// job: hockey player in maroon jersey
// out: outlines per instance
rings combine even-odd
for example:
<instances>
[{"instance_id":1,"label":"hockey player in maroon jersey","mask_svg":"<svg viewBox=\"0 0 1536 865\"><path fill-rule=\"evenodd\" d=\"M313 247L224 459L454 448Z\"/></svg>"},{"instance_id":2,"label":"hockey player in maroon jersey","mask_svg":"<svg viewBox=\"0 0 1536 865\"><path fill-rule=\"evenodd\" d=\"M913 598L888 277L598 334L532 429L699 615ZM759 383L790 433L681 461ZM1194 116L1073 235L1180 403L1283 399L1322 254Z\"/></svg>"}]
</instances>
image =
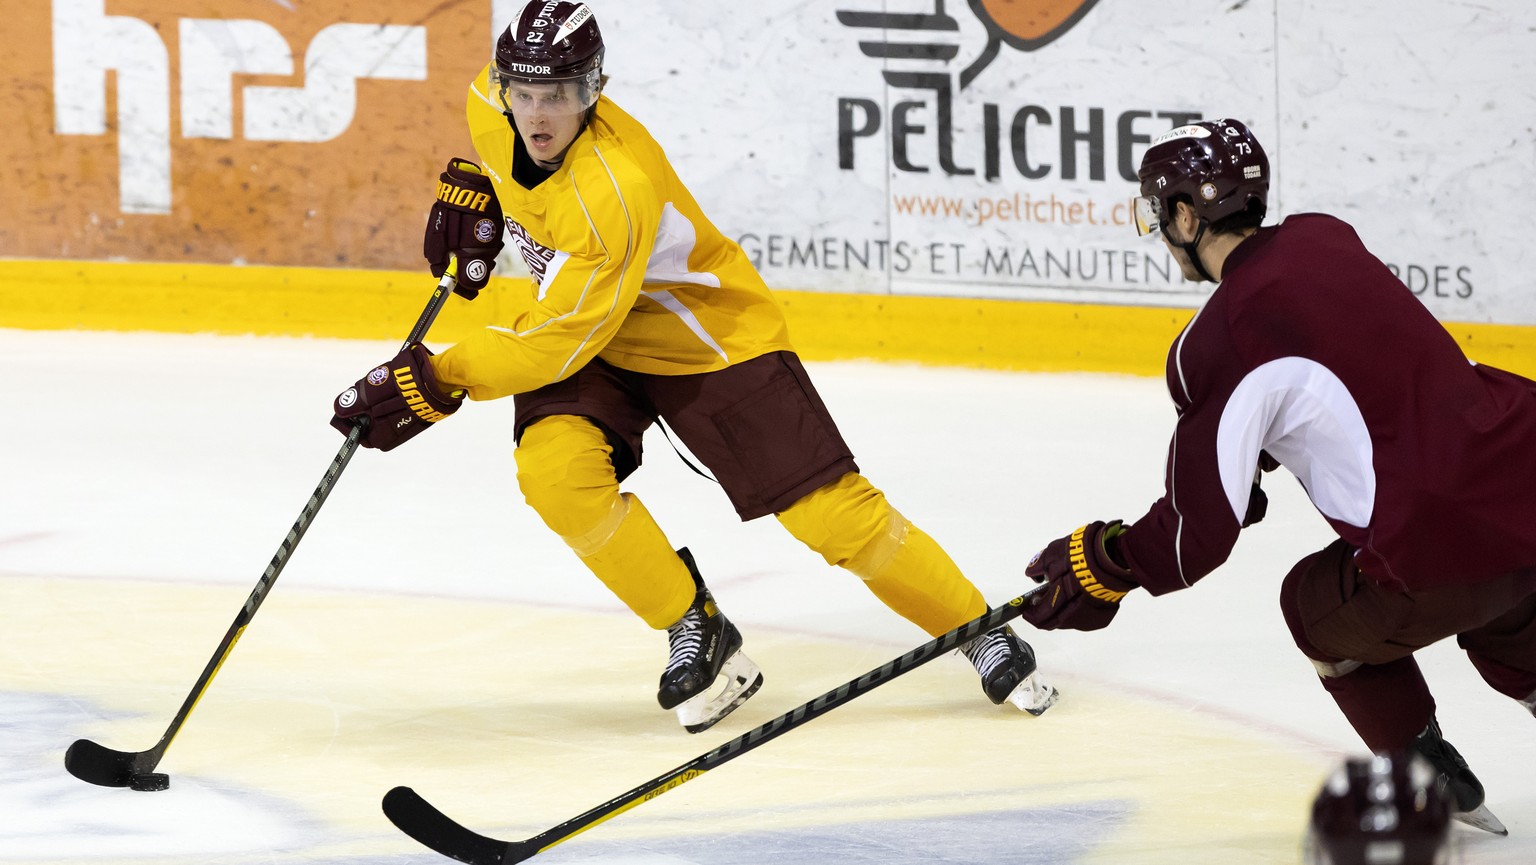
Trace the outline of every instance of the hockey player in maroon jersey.
<instances>
[{"instance_id":1,"label":"hockey player in maroon jersey","mask_svg":"<svg viewBox=\"0 0 1536 865\"><path fill-rule=\"evenodd\" d=\"M1437 771L1420 755L1406 751L1396 753L1348 758L1331 773L1314 799L1309 825L1303 844L1305 865L1450 865L1459 849L1450 831L1451 808L1444 787L1437 782Z\"/></svg>"},{"instance_id":2,"label":"hockey player in maroon jersey","mask_svg":"<svg viewBox=\"0 0 1536 865\"><path fill-rule=\"evenodd\" d=\"M1299 561L1282 581L1281 608L1299 649L1316 665L1322 684L1366 744L1378 754L1410 748L1426 756L1444 777L1460 820L1503 835L1504 827L1484 806L1484 790L1457 751L1441 735L1433 699L1413 657L1416 650L1453 635L1489 686L1536 711L1536 382L1467 360L1451 336L1343 221L1323 214L1300 214L1263 228L1270 174L1268 159L1249 129L1233 119L1183 125L1158 138L1144 155L1135 209L1140 233L1158 232L1188 279L1219 284L1169 350L1165 375L1178 415L1166 468L1166 494L1135 522L1093 522L1048 545L1025 569L1042 586L1022 615L1037 627L1091 630L1108 626L1125 594L1139 587L1156 596L1191 586L1225 562L1243 527L1262 517L1266 502L1256 481L1259 469L1289 469L1340 538Z\"/></svg>"},{"instance_id":3,"label":"hockey player in maroon jersey","mask_svg":"<svg viewBox=\"0 0 1536 865\"><path fill-rule=\"evenodd\" d=\"M604 42L594 13L586 3L533 0L497 40L493 58L466 88L466 123L479 160L454 159L441 177L423 245L434 276L456 259L457 291L472 300L486 284L506 227L533 280L501 294L503 312L495 323L436 355L415 344L337 398L333 423L344 433L366 418L365 446L389 450L456 411L463 401L515 397L518 484L527 502L597 578L648 625L667 634L670 656L659 682L657 699L690 733L705 730L751 697L764 677L742 650L743 635L720 611L688 549L675 550L642 501L619 484L641 464L643 433L661 418L716 478L743 521L772 514L795 538L858 577L887 606L935 637L987 613L987 602L936 541L898 512L862 473L794 351L781 308L740 247L712 225L647 129L602 93ZM965 644L988 698L1039 716L1057 699L1055 689L1041 679L1032 648L1005 625Z\"/></svg>"}]
</instances>

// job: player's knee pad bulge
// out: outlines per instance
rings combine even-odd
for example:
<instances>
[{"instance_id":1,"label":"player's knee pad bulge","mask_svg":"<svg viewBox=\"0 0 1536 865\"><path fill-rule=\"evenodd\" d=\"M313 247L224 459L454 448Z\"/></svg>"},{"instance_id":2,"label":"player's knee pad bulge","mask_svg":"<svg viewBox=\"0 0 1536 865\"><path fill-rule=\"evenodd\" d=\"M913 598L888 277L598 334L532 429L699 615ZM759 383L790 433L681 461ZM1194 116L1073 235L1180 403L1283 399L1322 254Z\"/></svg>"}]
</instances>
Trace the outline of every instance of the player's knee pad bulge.
<instances>
[{"instance_id":1,"label":"player's knee pad bulge","mask_svg":"<svg viewBox=\"0 0 1536 865\"><path fill-rule=\"evenodd\" d=\"M586 419L573 416L554 416L540 420L527 429L515 453L519 487L526 501L556 533L563 537L586 534L611 512L619 495L619 486L610 457L611 449L603 432Z\"/></svg>"}]
</instances>

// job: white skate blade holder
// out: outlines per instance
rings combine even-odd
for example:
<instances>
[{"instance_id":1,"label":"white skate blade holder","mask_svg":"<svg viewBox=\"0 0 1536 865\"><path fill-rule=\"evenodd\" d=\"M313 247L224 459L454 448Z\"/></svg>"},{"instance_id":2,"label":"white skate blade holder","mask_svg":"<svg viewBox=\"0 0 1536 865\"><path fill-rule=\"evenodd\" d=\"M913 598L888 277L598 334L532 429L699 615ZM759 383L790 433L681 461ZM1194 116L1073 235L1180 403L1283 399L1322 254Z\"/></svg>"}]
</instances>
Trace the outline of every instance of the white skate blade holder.
<instances>
[{"instance_id":1,"label":"white skate blade holder","mask_svg":"<svg viewBox=\"0 0 1536 865\"><path fill-rule=\"evenodd\" d=\"M1470 826L1501 836L1508 836L1508 830L1500 820L1490 812L1485 803L1468 812L1456 812L1452 814L1455 819Z\"/></svg>"},{"instance_id":2,"label":"white skate blade holder","mask_svg":"<svg viewBox=\"0 0 1536 865\"><path fill-rule=\"evenodd\" d=\"M724 662L716 679L708 688L675 707L678 720L688 733L698 733L707 730L741 705L756 692L764 681L758 666L739 650Z\"/></svg>"},{"instance_id":3,"label":"white skate blade holder","mask_svg":"<svg viewBox=\"0 0 1536 865\"><path fill-rule=\"evenodd\" d=\"M1053 686L1043 681L1037 670L1019 683L1007 699L1021 710L1033 716L1040 716L1057 701L1059 694Z\"/></svg>"}]
</instances>

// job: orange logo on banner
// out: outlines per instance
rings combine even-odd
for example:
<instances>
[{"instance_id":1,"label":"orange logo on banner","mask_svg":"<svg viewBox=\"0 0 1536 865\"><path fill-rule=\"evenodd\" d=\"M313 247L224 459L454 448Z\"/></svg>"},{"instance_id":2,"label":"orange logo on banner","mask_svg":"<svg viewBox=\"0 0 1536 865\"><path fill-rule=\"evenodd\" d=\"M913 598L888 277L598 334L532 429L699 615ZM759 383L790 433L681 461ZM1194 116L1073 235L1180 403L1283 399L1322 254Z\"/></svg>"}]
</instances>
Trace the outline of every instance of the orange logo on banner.
<instances>
[{"instance_id":1,"label":"orange logo on banner","mask_svg":"<svg viewBox=\"0 0 1536 865\"><path fill-rule=\"evenodd\" d=\"M946 0L934 0L933 12L840 10L835 13L840 24L870 33L858 43L862 53L887 63L883 75L891 86L951 89L946 73L933 71L933 63L948 65L961 56L960 21L946 12ZM1042 48L1068 31L1096 4L1097 0L969 0L970 8L987 30L986 46L958 72L958 87L964 90L997 58L1003 41L1021 52Z\"/></svg>"},{"instance_id":2,"label":"orange logo on banner","mask_svg":"<svg viewBox=\"0 0 1536 865\"><path fill-rule=\"evenodd\" d=\"M970 6L986 25L993 38L1000 39L1016 49L1026 51L1038 49L1062 35L1080 20L1095 4L1098 0L970 0Z\"/></svg>"},{"instance_id":3,"label":"orange logo on banner","mask_svg":"<svg viewBox=\"0 0 1536 865\"><path fill-rule=\"evenodd\" d=\"M491 53L492 4L440 4L424 16L421 4L404 0L335 0L326 4L238 0L36 0L7 13L8 64L0 77L0 115L27 119L0 137L0 165L6 166L6 206L0 209L0 256L417 269L431 185L446 155L464 150L464 89Z\"/></svg>"}]
</instances>

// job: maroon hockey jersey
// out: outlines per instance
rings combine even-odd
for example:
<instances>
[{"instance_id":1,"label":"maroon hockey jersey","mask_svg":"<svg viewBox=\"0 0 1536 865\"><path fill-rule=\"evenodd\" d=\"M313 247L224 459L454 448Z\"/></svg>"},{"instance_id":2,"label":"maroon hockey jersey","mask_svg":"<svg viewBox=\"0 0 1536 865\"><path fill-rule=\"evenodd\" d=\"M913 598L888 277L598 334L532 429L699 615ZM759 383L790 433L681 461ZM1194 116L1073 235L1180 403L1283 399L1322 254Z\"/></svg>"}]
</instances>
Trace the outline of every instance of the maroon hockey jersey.
<instances>
[{"instance_id":1,"label":"maroon hockey jersey","mask_svg":"<svg viewBox=\"0 0 1536 865\"><path fill-rule=\"evenodd\" d=\"M1261 449L1268 452L1301 482L1312 501L1340 536L1357 548L1356 563L1368 577L1397 591L1474 582L1536 564L1536 384L1512 373L1471 363L1428 310L1362 243L1350 225L1328 215L1295 215L1244 240L1225 261L1222 282L1171 347L1166 366L1167 383L1179 414L1166 469L1166 494L1122 536L1122 548L1136 580L1155 595L1190 586L1224 562L1238 538Z\"/></svg>"}]
</instances>

